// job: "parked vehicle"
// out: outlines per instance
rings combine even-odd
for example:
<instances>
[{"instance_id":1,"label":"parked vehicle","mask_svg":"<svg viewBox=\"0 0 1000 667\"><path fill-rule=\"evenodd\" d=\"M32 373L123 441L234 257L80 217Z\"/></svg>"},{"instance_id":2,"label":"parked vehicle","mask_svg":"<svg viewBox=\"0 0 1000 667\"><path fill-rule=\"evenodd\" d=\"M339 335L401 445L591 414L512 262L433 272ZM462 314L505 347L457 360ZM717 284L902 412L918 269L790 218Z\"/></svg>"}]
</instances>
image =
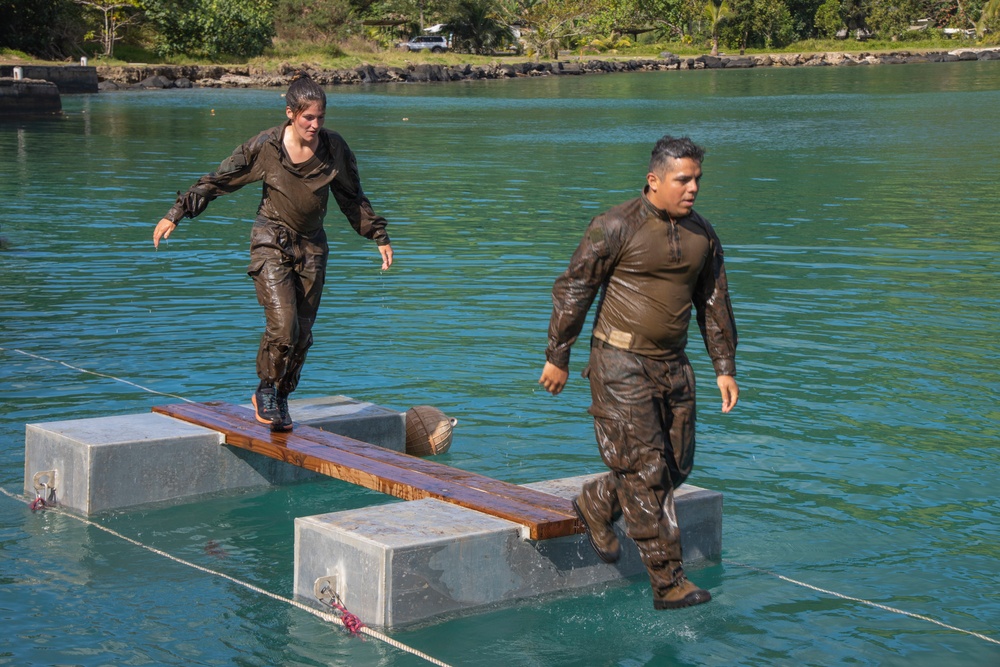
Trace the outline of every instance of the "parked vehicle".
<instances>
[{"instance_id":1,"label":"parked vehicle","mask_svg":"<svg viewBox=\"0 0 1000 667\"><path fill-rule=\"evenodd\" d=\"M420 35L411 38L408 42L401 43L399 46L407 51L415 51L428 50L434 53L438 53L446 51L449 47L448 41L444 36L436 35Z\"/></svg>"}]
</instances>

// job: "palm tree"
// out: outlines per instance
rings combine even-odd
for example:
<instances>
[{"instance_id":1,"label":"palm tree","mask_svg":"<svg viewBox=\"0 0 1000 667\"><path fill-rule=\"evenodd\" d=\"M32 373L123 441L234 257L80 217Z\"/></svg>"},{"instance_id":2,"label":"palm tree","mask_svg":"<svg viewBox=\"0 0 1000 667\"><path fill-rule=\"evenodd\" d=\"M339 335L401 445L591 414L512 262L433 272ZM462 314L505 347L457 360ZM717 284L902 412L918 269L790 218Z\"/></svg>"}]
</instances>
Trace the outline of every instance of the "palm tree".
<instances>
[{"instance_id":1,"label":"palm tree","mask_svg":"<svg viewBox=\"0 0 1000 667\"><path fill-rule=\"evenodd\" d=\"M710 24L712 36L712 47L710 56L718 56L718 31L720 24L731 16L732 12L726 0L721 0L718 4L713 0L708 0L703 11Z\"/></svg>"},{"instance_id":2,"label":"palm tree","mask_svg":"<svg viewBox=\"0 0 1000 667\"><path fill-rule=\"evenodd\" d=\"M988 0L984 5L982 9L980 19L976 24L977 35L981 38L985 33L991 20L1000 15L1000 0Z\"/></svg>"},{"instance_id":3,"label":"palm tree","mask_svg":"<svg viewBox=\"0 0 1000 667\"><path fill-rule=\"evenodd\" d=\"M445 24L444 30L452 34L453 43L459 44L476 54L485 54L499 47L505 47L515 39L510 28L499 20L490 0L460 0L456 7L454 16Z\"/></svg>"}]
</instances>

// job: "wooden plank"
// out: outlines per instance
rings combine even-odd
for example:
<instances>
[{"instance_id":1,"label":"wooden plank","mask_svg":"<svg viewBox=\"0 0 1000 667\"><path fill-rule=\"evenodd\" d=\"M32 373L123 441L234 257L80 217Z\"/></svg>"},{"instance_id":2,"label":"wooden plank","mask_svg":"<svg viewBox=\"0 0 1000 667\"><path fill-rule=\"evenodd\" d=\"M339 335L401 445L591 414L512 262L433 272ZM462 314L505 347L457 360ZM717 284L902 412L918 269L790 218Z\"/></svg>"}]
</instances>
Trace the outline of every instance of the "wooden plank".
<instances>
[{"instance_id":1,"label":"wooden plank","mask_svg":"<svg viewBox=\"0 0 1000 667\"><path fill-rule=\"evenodd\" d=\"M557 496L424 459L319 429L305 426L296 426L295 434L307 440L331 447L345 450L385 464L421 472L468 487L484 491L493 495L513 499L542 508L554 510L569 516L575 516L571 501ZM229 416L248 423L257 423L251 409L222 402L211 402L202 404L211 408L212 412Z\"/></svg>"},{"instance_id":2,"label":"wooden plank","mask_svg":"<svg viewBox=\"0 0 1000 667\"><path fill-rule=\"evenodd\" d=\"M249 423L220 414L203 405L188 404L181 406L165 406L154 410L225 433L227 444L239 447L352 483L408 500L432 497L523 524L533 539L543 539L569 534L575 531L575 517L504 498L498 498L484 492L401 467L385 466L350 452L324 446L287 433L272 433L268 427L255 421Z\"/></svg>"},{"instance_id":3,"label":"wooden plank","mask_svg":"<svg viewBox=\"0 0 1000 667\"><path fill-rule=\"evenodd\" d=\"M221 432L225 435L226 443L332 477L408 500L435 498L527 526L531 539L545 539L578 533L576 516L506 497L495 496L485 491L398 465L392 465L357 454L340 447L332 447L303 438L297 433L274 433L265 425L222 414L203 404L178 404L154 407L153 411ZM301 425L297 431L309 430L320 434L333 435ZM396 457L406 457L420 461L417 457L396 453Z\"/></svg>"}]
</instances>

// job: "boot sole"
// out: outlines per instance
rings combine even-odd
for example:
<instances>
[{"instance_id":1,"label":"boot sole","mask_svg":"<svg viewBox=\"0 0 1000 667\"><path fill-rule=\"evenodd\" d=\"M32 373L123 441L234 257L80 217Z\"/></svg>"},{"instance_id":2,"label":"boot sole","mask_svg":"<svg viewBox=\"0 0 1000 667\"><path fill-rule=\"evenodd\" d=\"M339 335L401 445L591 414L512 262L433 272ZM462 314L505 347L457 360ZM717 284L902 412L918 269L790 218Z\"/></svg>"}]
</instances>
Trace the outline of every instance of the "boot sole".
<instances>
[{"instance_id":1,"label":"boot sole","mask_svg":"<svg viewBox=\"0 0 1000 667\"><path fill-rule=\"evenodd\" d=\"M678 609L702 604L711 601L712 597L708 591L701 590L689 594L680 600L674 601L654 600L654 609L659 610L665 610Z\"/></svg>"},{"instance_id":2,"label":"boot sole","mask_svg":"<svg viewBox=\"0 0 1000 667\"><path fill-rule=\"evenodd\" d=\"M608 552L598 547L593 537L589 524L583 514L576 500L572 499L572 504L579 519L583 525L589 541L593 549L601 560L606 563L612 564L618 561L620 557L620 550L617 552Z\"/></svg>"}]
</instances>

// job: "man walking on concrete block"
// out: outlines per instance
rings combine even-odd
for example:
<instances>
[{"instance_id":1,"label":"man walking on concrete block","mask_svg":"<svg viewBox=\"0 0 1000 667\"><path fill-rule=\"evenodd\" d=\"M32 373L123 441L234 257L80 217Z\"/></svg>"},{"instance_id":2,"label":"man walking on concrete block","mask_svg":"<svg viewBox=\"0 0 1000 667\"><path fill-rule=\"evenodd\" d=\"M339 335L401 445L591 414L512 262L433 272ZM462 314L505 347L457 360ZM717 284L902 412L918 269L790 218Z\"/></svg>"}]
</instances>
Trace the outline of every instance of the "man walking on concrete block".
<instances>
[{"instance_id":1,"label":"man walking on concrete block","mask_svg":"<svg viewBox=\"0 0 1000 667\"><path fill-rule=\"evenodd\" d=\"M545 365L539 383L554 396L560 393L568 379L570 349L580 333L593 300L601 294L592 334L590 360L582 375L590 379L595 430L600 455L610 471L585 485L573 503L599 558L609 563L617 561L621 548L611 525L623 514L627 535L634 540L651 579L655 609L673 609L709 602L711 595L685 578L673 492L691 473L695 447L695 380L685 350L692 305L716 374L725 414L737 404L739 389L734 377L737 333L729 296L721 242L709 222L693 210L702 173L703 149L687 138L663 137L655 144L650 161L643 194L592 219L566 271L555 281Z\"/></svg>"}]
</instances>

